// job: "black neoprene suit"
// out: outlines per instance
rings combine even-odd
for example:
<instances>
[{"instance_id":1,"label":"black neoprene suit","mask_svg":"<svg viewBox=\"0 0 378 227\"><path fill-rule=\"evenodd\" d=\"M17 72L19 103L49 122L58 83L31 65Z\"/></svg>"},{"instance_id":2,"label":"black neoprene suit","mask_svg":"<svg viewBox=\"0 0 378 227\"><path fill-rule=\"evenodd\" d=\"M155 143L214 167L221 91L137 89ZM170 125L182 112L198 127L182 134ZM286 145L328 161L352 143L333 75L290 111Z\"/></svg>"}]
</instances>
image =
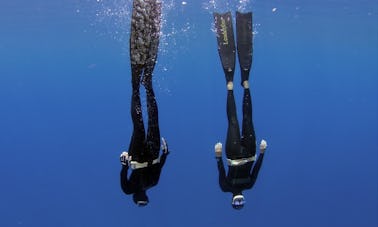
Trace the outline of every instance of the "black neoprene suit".
<instances>
[{"instance_id":1,"label":"black neoprene suit","mask_svg":"<svg viewBox=\"0 0 378 227\"><path fill-rule=\"evenodd\" d=\"M226 143L226 155L228 159L235 159L248 158L255 155L256 151L256 141L252 118L252 103L249 89L244 89L243 106L243 114L242 135L240 135L240 130L237 118L236 108L233 90L228 90L227 99L227 105L228 127ZM226 176L225 170L222 158L217 158L217 164L219 172L219 183L222 191L231 192L234 194L239 194L245 189L250 189L254 184L263 161L264 154L261 152L256 163L253 167L253 162L249 162L246 164L238 166L229 166L227 177Z\"/></svg>"}]
</instances>

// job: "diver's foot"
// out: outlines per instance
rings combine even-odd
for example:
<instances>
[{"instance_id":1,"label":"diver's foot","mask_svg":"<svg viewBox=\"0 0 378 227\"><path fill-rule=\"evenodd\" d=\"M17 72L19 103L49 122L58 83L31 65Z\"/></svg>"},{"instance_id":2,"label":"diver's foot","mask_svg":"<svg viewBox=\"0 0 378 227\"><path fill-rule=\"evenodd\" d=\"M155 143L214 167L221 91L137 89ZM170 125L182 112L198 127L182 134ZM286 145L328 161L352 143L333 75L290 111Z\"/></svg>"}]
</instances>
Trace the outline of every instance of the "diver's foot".
<instances>
[{"instance_id":1,"label":"diver's foot","mask_svg":"<svg viewBox=\"0 0 378 227\"><path fill-rule=\"evenodd\" d=\"M232 83L231 81L227 83L227 90L233 90L233 81Z\"/></svg>"},{"instance_id":2,"label":"diver's foot","mask_svg":"<svg viewBox=\"0 0 378 227\"><path fill-rule=\"evenodd\" d=\"M244 80L246 81L243 81L242 85L244 89L249 89L249 84L248 80Z\"/></svg>"}]
</instances>

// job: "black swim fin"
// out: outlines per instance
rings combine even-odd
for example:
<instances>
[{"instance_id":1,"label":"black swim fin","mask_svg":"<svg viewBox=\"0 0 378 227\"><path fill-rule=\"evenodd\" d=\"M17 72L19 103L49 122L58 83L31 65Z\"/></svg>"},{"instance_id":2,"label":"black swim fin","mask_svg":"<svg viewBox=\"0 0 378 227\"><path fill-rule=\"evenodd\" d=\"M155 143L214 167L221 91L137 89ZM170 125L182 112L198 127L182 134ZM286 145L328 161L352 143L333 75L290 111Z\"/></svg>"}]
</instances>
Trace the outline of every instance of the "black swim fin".
<instances>
[{"instance_id":1,"label":"black swim fin","mask_svg":"<svg viewBox=\"0 0 378 227\"><path fill-rule=\"evenodd\" d=\"M218 46L218 50L222 65L224 72L226 76L226 81L228 82L233 81L233 76L234 78L236 52L235 47L234 33L232 23L232 17L231 12L227 12L223 14L217 13L213 14L214 18L217 37Z\"/></svg>"},{"instance_id":2,"label":"black swim fin","mask_svg":"<svg viewBox=\"0 0 378 227\"><path fill-rule=\"evenodd\" d=\"M241 83L243 86L243 82L249 79L249 75L252 63L252 56L253 52L252 41L253 37L252 18L252 12L244 13L236 12L236 22L237 44L237 48L239 61L241 72Z\"/></svg>"}]
</instances>

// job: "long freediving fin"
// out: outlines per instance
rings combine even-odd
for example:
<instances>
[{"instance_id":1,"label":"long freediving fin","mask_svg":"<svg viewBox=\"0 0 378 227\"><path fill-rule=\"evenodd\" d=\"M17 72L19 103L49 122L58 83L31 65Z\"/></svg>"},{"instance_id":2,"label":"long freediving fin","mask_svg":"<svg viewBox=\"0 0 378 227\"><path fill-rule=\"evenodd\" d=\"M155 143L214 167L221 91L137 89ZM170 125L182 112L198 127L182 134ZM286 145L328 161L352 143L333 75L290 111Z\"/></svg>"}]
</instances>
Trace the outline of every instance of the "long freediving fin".
<instances>
[{"instance_id":1,"label":"long freediving fin","mask_svg":"<svg viewBox=\"0 0 378 227\"><path fill-rule=\"evenodd\" d=\"M227 12L222 14L220 13L213 13L214 18L217 37L218 47L218 51L221 61L224 72L226 76L226 81L228 82L233 81L234 74L235 68L235 60L236 56L234 34L232 23L232 17L231 12Z\"/></svg>"},{"instance_id":2,"label":"long freediving fin","mask_svg":"<svg viewBox=\"0 0 378 227\"><path fill-rule=\"evenodd\" d=\"M253 33L252 22L252 12L245 13L236 12L236 22L237 44L237 48L240 67L241 73L241 83L249 79L249 73L251 68L252 62L253 47L252 46Z\"/></svg>"}]
</instances>

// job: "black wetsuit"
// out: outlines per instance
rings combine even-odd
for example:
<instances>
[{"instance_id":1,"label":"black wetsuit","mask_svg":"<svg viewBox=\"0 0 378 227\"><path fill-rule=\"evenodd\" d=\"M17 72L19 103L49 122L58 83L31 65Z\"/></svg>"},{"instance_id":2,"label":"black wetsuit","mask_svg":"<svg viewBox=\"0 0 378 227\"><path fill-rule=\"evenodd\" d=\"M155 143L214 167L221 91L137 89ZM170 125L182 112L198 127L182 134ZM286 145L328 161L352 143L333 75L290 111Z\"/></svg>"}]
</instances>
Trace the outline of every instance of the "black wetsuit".
<instances>
[{"instance_id":1,"label":"black wetsuit","mask_svg":"<svg viewBox=\"0 0 378 227\"><path fill-rule=\"evenodd\" d=\"M160 173L166 159L167 153L161 155L160 163L152 165L152 160L159 158L160 144L160 135L158 117L158 109L152 85L152 74L156 63L160 34L161 4L154 0L133 0L133 9L131 25L130 44L130 53L132 77L132 90L131 113L133 124L133 132L129 147L128 153L132 157L132 161L143 162L149 162L149 166L145 168L133 170L128 180L127 177L128 166L123 166L121 173L121 185L124 192L128 194L147 189L157 184L159 179ZM147 100L148 124L147 134L146 135L143 119L139 87L142 83L145 87Z\"/></svg>"},{"instance_id":2,"label":"black wetsuit","mask_svg":"<svg viewBox=\"0 0 378 227\"><path fill-rule=\"evenodd\" d=\"M242 136L240 136L240 131L236 112L236 108L233 91L228 89L227 101L227 105L228 127L226 143L226 154L227 158L232 160L251 157L255 155L256 151L256 141L252 118L252 103L249 89L244 89L243 106L243 115ZM234 194L240 194L243 190L251 188L254 184L263 161L264 154L261 152L254 166L254 162L248 162L247 164L236 166L229 166L228 174L226 174L222 158L217 158L217 164L219 172L219 183L223 192L231 192Z\"/></svg>"},{"instance_id":3,"label":"black wetsuit","mask_svg":"<svg viewBox=\"0 0 378 227\"><path fill-rule=\"evenodd\" d=\"M228 126L226 144L226 155L228 159L234 160L254 157L256 153L256 141L252 117L252 105L250 92L249 88L244 88L243 104L243 110L242 133L240 133L239 122L238 124L234 94L232 89L227 91L227 108ZM228 174L226 174L222 158L217 158L217 164L219 172L219 183L222 191L231 192L235 195L240 194L243 190L251 188L255 182L259 171L262 164L264 156L262 152L257 159L255 166L253 161L235 166L229 166ZM225 13L214 13L215 25L217 34L218 50L228 87L234 78L235 64L236 59L235 52L234 30L232 24L232 15L230 11ZM252 12L244 13L236 12L237 51L238 55L241 75L241 85L244 87L244 82L249 80L249 75L252 63L252 55L253 51L252 44L253 37L252 26Z\"/></svg>"}]
</instances>

